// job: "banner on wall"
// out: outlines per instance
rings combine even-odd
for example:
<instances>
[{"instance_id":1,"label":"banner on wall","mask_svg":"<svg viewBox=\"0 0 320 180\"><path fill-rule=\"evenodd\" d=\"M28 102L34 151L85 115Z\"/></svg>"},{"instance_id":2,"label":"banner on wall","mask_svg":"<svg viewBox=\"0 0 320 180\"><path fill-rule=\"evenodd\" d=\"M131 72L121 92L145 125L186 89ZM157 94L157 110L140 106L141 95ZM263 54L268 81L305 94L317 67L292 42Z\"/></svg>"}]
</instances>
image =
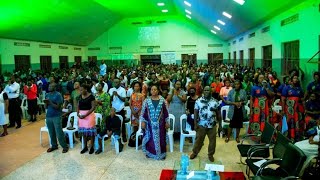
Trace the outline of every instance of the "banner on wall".
<instances>
[{"instance_id":1,"label":"banner on wall","mask_svg":"<svg viewBox=\"0 0 320 180\"><path fill-rule=\"evenodd\" d=\"M176 63L176 53L174 52L165 52L161 53L161 62L164 64L171 64Z\"/></svg>"}]
</instances>

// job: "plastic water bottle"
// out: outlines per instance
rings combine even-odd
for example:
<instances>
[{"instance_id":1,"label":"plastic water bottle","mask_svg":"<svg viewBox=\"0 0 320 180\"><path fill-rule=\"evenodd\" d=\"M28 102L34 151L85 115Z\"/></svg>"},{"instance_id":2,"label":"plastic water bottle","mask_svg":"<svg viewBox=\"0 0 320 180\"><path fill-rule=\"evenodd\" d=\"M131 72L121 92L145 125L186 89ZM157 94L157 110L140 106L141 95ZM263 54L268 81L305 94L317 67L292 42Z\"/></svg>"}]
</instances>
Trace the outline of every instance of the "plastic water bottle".
<instances>
[{"instance_id":1,"label":"plastic water bottle","mask_svg":"<svg viewBox=\"0 0 320 180\"><path fill-rule=\"evenodd\" d=\"M185 174L183 175L187 174L187 167L189 164L189 159L187 155L183 154L181 157L181 174Z\"/></svg>"},{"instance_id":2,"label":"plastic water bottle","mask_svg":"<svg viewBox=\"0 0 320 180\"><path fill-rule=\"evenodd\" d=\"M214 175L212 170L209 168L207 171L207 180L213 180Z\"/></svg>"}]
</instances>

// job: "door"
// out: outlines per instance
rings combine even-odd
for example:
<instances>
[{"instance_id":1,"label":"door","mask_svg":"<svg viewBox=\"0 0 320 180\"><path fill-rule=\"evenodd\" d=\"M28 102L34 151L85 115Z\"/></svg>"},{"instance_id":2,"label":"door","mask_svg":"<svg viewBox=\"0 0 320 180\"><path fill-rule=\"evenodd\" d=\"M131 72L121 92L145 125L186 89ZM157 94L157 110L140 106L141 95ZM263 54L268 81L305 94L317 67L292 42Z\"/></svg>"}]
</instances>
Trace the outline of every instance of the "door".
<instances>
[{"instance_id":1,"label":"door","mask_svg":"<svg viewBox=\"0 0 320 180\"><path fill-rule=\"evenodd\" d=\"M81 66L82 60L82 56L75 56L74 59L74 61L77 66Z\"/></svg>"},{"instance_id":2,"label":"door","mask_svg":"<svg viewBox=\"0 0 320 180\"><path fill-rule=\"evenodd\" d=\"M223 53L208 53L208 64L221 64L223 61Z\"/></svg>"},{"instance_id":3,"label":"door","mask_svg":"<svg viewBox=\"0 0 320 180\"><path fill-rule=\"evenodd\" d=\"M297 41L285 42L283 45L283 52L282 67L283 73L282 71L283 76L284 74L288 74L290 70L295 69L299 70L299 40L295 40Z\"/></svg>"},{"instance_id":4,"label":"door","mask_svg":"<svg viewBox=\"0 0 320 180\"><path fill-rule=\"evenodd\" d=\"M140 57L142 65L149 64L161 64L161 55L141 55ZM123 63L124 63L124 61L120 62Z\"/></svg>"},{"instance_id":5,"label":"door","mask_svg":"<svg viewBox=\"0 0 320 180\"><path fill-rule=\"evenodd\" d=\"M69 56L59 56L59 61L60 69L68 69L69 68L68 57Z\"/></svg>"},{"instance_id":6,"label":"door","mask_svg":"<svg viewBox=\"0 0 320 180\"><path fill-rule=\"evenodd\" d=\"M45 72L50 72L52 69L52 60L51 56L40 56L40 69Z\"/></svg>"},{"instance_id":7,"label":"door","mask_svg":"<svg viewBox=\"0 0 320 180\"><path fill-rule=\"evenodd\" d=\"M244 64L243 60L244 56L244 52L245 51L241 50L239 52L240 56L239 63L242 67Z\"/></svg>"},{"instance_id":8,"label":"door","mask_svg":"<svg viewBox=\"0 0 320 180\"><path fill-rule=\"evenodd\" d=\"M30 69L31 65L30 60L30 55L14 55L15 65L15 70L17 71L26 70Z\"/></svg>"},{"instance_id":9,"label":"door","mask_svg":"<svg viewBox=\"0 0 320 180\"><path fill-rule=\"evenodd\" d=\"M182 64L186 64L190 66L196 65L197 63L197 54L181 54Z\"/></svg>"},{"instance_id":10,"label":"door","mask_svg":"<svg viewBox=\"0 0 320 180\"><path fill-rule=\"evenodd\" d=\"M233 54L233 63L236 64L237 63L236 60L236 51L234 51Z\"/></svg>"},{"instance_id":11,"label":"door","mask_svg":"<svg viewBox=\"0 0 320 180\"><path fill-rule=\"evenodd\" d=\"M248 63L250 68L254 68L255 66L254 61L255 63L255 48L250 48L249 51L249 63Z\"/></svg>"},{"instance_id":12,"label":"door","mask_svg":"<svg viewBox=\"0 0 320 180\"><path fill-rule=\"evenodd\" d=\"M263 68L270 68L268 67L272 68L272 45L267 45L269 46L263 46L262 49L263 57L262 61L263 59L263 65L262 63Z\"/></svg>"}]
</instances>

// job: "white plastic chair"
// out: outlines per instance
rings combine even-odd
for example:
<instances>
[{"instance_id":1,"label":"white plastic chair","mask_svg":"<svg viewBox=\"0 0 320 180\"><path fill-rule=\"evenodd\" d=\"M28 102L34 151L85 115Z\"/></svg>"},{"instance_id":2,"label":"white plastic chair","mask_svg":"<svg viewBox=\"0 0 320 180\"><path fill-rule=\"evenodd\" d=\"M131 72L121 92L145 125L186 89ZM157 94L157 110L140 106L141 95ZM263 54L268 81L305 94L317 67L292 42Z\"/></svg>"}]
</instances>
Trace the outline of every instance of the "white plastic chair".
<instances>
[{"instance_id":1,"label":"white plastic chair","mask_svg":"<svg viewBox=\"0 0 320 180\"><path fill-rule=\"evenodd\" d=\"M24 119L28 118L28 112L27 114L28 108L27 96L26 98L25 96L22 100L21 104L20 108L21 107L23 118Z\"/></svg>"},{"instance_id":2,"label":"white plastic chair","mask_svg":"<svg viewBox=\"0 0 320 180\"><path fill-rule=\"evenodd\" d=\"M167 133L169 140L170 152L173 152L174 139L173 138L174 129L175 121L175 116L173 114L169 114L169 123L170 127L167 132Z\"/></svg>"},{"instance_id":3,"label":"white plastic chair","mask_svg":"<svg viewBox=\"0 0 320 180\"><path fill-rule=\"evenodd\" d=\"M282 106L277 105L273 107L272 106L272 110L276 112L276 113L280 113L282 110Z\"/></svg>"},{"instance_id":4,"label":"white plastic chair","mask_svg":"<svg viewBox=\"0 0 320 180\"><path fill-rule=\"evenodd\" d=\"M230 122L230 119L228 117L229 106L222 106L220 111L222 120L221 121L221 125L222 127L220 128L224 128L225 126L229 126ZM223 131L222 130L220 136L222 139L223 135ZM223 116L223 115L225 111L225 116Z\"/></svg>"},{"instance_id":5,"label":"white plastic chair","mask_svg":"<svg viewBox=\"0 0 320 180\"><path fill-rule=\"evenodd\" d=\"M143 134L141 126L142 122L143 121L139 120L139 127L137 132L136 133L136 151L138 151L138 140L139 136L142 136Z\"/></svg>"},{"instance_id":6,"label":"white plastic chair","mask_svg":"<svg viewBox=\"0 0 320 180\"><path fill-rule=\"evenodd\" d=\"M274 102L273 106L279 106L280 100L281 99L276 99Z\"/></svg>"},{"instance_id":7,"label":"white plastic chair","mask_svg":"<svg viewBox=\"0 0 320 180\"><path fill-rule=\"evenodd\" d=\"M129 139L132 132L131 121L131 110L129 106L125 106L124 111L125 109L126 113L125 118L130 120L128 121L130 122L125 123L127 134L127 139Z\"/></svg>"},{"instance_id":8,"label":"white plastic chair","mask_svg":"<svg viewBox=\"0 0 320 180\"><path fill-rule=\"evenodd\" d=\"M180 152L183 152L183 149L186 136L187 137L191 137L193 141L192 141L194 146L196 135L196 131L192 131L191 128L191 127L187 122L187 116L188 115L185 114L181 115L180 120ZM184 134L183 131L182 124L183 126L183 120L185 120L186 125L186 129L184 129L190 133L188 134Z\"/></svg>"},{"instance_id":9,"label":"white plastic chair","mask_svg":"<svg viewBox=\"0 0 320 180\"><path fill-rule=\"evenodd\" d=\"M68 134L69 140L69 144L70 148L74 148L74 144L73 140L75 136L75 132L79 131L78 130L78 119L77 112L71 112L73 113L69 114L68 118L67 127L62 129L65 134ZM69 127L73 127L74 129L72 130L66 129ZM73 125L71 124L71 120L73 117Z\"/></svg>"},{"instance_id":10,"label":"white plastic chair","mask_svg":"<svg viewBox=\"0 0 320 180\"><path fill-rule=\"evenodd\" d=\"M243 122L243 123L245 127L245 132L247 135L249 126L249 121L245 121L247 122ZM249 107L245 105L244 107L246 111L246 113L249 119L250 117L249 118L250 114L250 107Z\"/></svg>"},{"instance_id":11,"label":"white plastic chair","mask_svg":"<svg viewBox=\"0 0 320 180\"><path fill-rule=\"evenodd\" d=\"M40 130L40 145L42 145L42 132L47 132L48 134L49 144L51 148L51 141L48 130L46 122L46 118L45 120L45 126L41 127Z\"/></svg>"},{"instance_id":12,"label":"white plastic chair","mask_svg":"<svg viewBox=\"0 0 320 180\"><path fill-rule=\"evenodd\" d=\"M113 134L111 137L111 147L113 143L114 144L116 152L116 154L119 154L119 142L115 137ZM122 131L121 133L122 127L123 117L121 115L117 115L116 114L117 118L118 116L121 122L120 133L119 138L123 137L122 136ZM105 134L102 138L102 151L103 153L105 149L104 144L104 139L108 137L107 133L106 136Z\"/></svg>"}]
</instances>

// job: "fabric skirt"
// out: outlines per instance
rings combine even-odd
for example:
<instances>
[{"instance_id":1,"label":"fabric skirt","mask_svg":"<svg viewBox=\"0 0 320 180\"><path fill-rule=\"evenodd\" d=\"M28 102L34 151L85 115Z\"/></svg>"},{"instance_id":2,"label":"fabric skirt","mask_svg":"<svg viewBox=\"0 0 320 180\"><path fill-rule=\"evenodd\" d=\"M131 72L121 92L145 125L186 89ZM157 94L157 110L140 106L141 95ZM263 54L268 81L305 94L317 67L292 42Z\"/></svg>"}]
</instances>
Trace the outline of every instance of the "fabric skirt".
<instances>
[{"instance_id":1,"label":"fabric skirt","mask_svg":"<svg viewBox=\"0 0 320 180\"><path fill-rule=\"evenodd\" d=\"M80 135L89 136L95 136L97 134L95 118L95 114L92 112L91 114L84 118L83 119L79 118L78 117L79 125L79 133ZM89 111L87 110L79 110L79 113L81 114L85 114Z\"/></svg>"},{"instance_id":2,"label":"fabric skirt","mask_svg":"<svg viewBox=\"0 0 320 180\"><path fill-rule=\"evenodd\" d=\"M234 113L233 117L230 122L229 127L232 128L242 128L243 126L243 121L244 121L242 108L244 107L239 108L235 107L234 108Z\"/></svg>"},{"instance_id":3,"label":"fabric skirt","mask_svg":"<svg viewBox=\"0 0 320 180\"><path fill-rule=\"evenodd\" d=\"M36 115L38 110L37 99L29 99L27 100L28 104L28 114L32 115Z\"/></svg>"}]
</instances>

